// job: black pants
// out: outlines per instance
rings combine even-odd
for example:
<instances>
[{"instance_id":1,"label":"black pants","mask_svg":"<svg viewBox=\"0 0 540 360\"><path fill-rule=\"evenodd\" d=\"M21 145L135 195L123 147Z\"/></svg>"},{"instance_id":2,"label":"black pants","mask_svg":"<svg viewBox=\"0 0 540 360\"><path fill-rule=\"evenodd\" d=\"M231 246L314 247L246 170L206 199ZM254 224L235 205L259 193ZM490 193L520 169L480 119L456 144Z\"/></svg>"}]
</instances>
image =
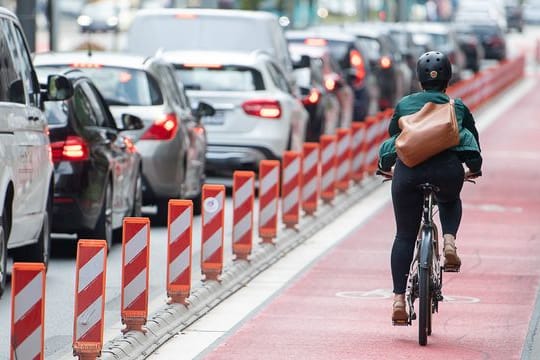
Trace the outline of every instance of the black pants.
<instances>
[{"instance_id":1,"label":"black pants","mask_svg":"<svg viewBox=\"0 0 540 360\"><path fill-rule=\"evenodd\" d=\"M464 169L457 155L450 151L446 151L413 168L407 167L397 159L392 184L392 197L397 231L391 252L391 263L394 293L400 294L405 292L407 279L422 215L423 193L416 187L422 183L428 182L438 186L440 190L436 196L442 228L442 234L451 234L456 236L461 219L462 213L460 194L464 180Z\"/></svg>"}]
</instances>

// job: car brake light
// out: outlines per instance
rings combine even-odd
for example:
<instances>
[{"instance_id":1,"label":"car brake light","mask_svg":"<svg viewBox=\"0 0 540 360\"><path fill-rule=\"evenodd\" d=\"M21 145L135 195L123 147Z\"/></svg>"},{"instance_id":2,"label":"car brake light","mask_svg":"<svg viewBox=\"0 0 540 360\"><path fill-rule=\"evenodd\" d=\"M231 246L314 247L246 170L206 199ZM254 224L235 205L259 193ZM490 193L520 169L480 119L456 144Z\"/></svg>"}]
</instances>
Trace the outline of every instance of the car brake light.
<instances>
[{"instance_id":1,"label":"car brake light","mask_svg":"<svg viewBox=\"0 0 540 360\"><path fill-rule=\"evenodd\" d=\"M355 85L360 86L365 76L365 72L364 63L362 56L358 50L352 49L354 50L351 50L349 55L350 59L349 58L351 65L355 68L356 74Z\"/></svg>"},{"instance_id":2,"label":"car brake light","mask_svg":"<svg viewBox=\"0 0 540 360\"><path fill-rule=\"evenodd\" d=\"M309 105L316 104L320 99L321 94L318 89L313 88L308 95L302 99L302 103L305 105Z\"/></svg>"},{"instance_id":3,"label":"car brake light","mask_svg":"<svg viewBox=\"0 0 540 360\"><path fill-rule=\"evenodd\" d=\"M325 80L325 87L328 91L332 91L334 90L336 86L336 82L335 80L330 78Z\"/></svg>"},{"instance_id":4,"label":"car brake light","mask_svg":"<svg viewBox=\"0 0 540 360\"><path fill-rule=\"evenodd\" d=\"M79 63L74 63L70 64L70 67L75 68L100 68L104 65L100 64L92 63L86 63L83 62Z\"/></svg>"},{"instance_id":5,"label":"car brake light","mask_svg":"<svg viewBox=\"0 0 540 360\"><path fill-rule=\"evenodd\" d=\"M281 106L278 100L256 99L253 100L249 100L243 103L242 107L245 113L249 115L256 116L264 118L268 118L275 119L281 117Z\"/></svg>"},{"instance_id":6,"label":"car brake light","mask_svg":"<svg viewBox=\"0 0 540 360\"><path fill-rule=\"evenodd\" d=\"M176 134L178 127L178 120L176 114L170 113L154 121L150 128L141 136L141 139L146 140L170 140L174 138Z\"/></svg>"},{"instance_id":7,"label":"car brake light","mask_svg":"<svg viewBox=\"0 0 540 360\"><path fill-rule=\"evenodd\" d=\"M196 14L184 13L177 13L176 15L175 13L175 18L180 19L195 19L197 17Z\"/></svg>"},{"instance_id":8,"label":"car brake light","mask_svg":"<svg viewBox=\"0 0 540 360\"><path fill-rule=\"evenodd\" d=\"M223 67L223 65L219 64L214 64L196 63L187 63L182 66L185 68L201 68L214 69L218 69Z\"/></svg>"},{"instance_id":9,"label":"car brake light","mask_svg":"<svg viewBox=\"0 0 540 360\"><path fill-rule=\"evenodd\" d=\"M308 38L304 40L304 42L306 45L315 46L326 46L327 44L327 40L319 38Z\"/></svg>"},{"instance_id":10,"label":"car brake light","mask_svg":"<svg viewBox=\"0 0 540 360\"><path fill-rule=\"evenodd\" d=\"M382 69L388 69L392 66L392 62L390 58L386 56L383 56L380 60L380 65Z\"/></svg>"},{"instance_id":11,"label":"car brake light","mask_svg":"<svg viewBox=\"0 0 540 360\"><path fill-rule=\"evenodd\" d=\"M53 162L68 161L83 161L88 159L89 155L89 150L87 145L84 140L80 137L76 136L68 136L65 141L60 141L51 143L52 154L52 158Z\"/></svg>"}]
</instances>

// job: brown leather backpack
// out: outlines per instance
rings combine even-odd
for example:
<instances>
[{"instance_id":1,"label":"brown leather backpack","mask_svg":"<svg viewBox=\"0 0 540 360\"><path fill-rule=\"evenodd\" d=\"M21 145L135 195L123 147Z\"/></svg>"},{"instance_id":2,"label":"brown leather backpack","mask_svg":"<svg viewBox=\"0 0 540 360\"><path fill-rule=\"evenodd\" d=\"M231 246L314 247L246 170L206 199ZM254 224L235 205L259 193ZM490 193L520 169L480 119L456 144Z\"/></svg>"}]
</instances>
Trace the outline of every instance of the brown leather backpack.
<instances>
[{"instance_id":1,"label":"brown leather backpack","mask_svg":"<svg viewBox=\"0 0 540 360\"><path fill-rule=\"evenodd\" d=\"M396 139L395 144L396 151L399 158L403 163L409 167L413 167L433 156L451 147L458 145L460 140L458 127L454 105L454 100L450 99L449 103L439 104L428 102L416 113L400 117L399 121L399 125L402 131Z\"/></svg>"}]
</instances>

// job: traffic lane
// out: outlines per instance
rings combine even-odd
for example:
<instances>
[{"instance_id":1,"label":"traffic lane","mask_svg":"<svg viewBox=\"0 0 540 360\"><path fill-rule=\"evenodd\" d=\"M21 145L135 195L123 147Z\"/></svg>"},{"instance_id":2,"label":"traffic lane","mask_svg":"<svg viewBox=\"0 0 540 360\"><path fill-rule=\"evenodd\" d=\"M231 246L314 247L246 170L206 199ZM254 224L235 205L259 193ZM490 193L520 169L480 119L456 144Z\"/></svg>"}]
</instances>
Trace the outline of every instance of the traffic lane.
<instances>
[{"instance_id":1,"label":"traffic lane","mask_svg":"<svg viewBox=\"0 0 540 360\"><path fill-rule=\"evenodd\" d=\"M495 123L481 135L485 162L484 175L475 186L467 184L463 192L464 215L457 242L463 265L459 274L445 273L443 293L446 297L434 319L434 330L427 347L420 349L417 340L417 321L410 327L391 327L391 283L389 259L394 230L392 209L389 205L329 253L266 307L227 338L205 358L212 359L241 358L286 358L403 359L412 358L427 359L444 353L446 357L465 359L495 358L502 359L520 358L540 278L540 241L538 219L540 215L540 184L536 180L540 174L540 168L532 166L540 153L540 126L535 117L536 94L540 89L538 84L510 110L501 114Z\"/></svg>"},{"instance_id":2,"label":"traffic lane","mask_svg":"<svg viewBox=\"0 0 540 360\"><path fill-rule=\"evenodd\" d=\"M45 354L47 359L58 359L72 352L71 348L73 333L74 299L75 285L76 239L58 239L52 239L52 256L47 273L45 304ZM105 342L119 335L122 327L120 320L121 296L122 247L120 243L114 243L108 255L107 266L105 318L105 329L104 338ZM152 226L150 238L149 305L149 315L158 310L166 301L167 228ZM7 360L9 356L9 348L11 312L11 289L9 283L5 293L0 299L0 330L0 348L0 360ZM200 268L201 222L201 216L194 216L192 240L192 289L200 285L202 277ZM228 196L225 203L224 260L225 265L231 263L233 258L231 241L232 237L232 198ZM256 209L254 213L255 227L258 213Z\"/></svg>"}]
</instances>

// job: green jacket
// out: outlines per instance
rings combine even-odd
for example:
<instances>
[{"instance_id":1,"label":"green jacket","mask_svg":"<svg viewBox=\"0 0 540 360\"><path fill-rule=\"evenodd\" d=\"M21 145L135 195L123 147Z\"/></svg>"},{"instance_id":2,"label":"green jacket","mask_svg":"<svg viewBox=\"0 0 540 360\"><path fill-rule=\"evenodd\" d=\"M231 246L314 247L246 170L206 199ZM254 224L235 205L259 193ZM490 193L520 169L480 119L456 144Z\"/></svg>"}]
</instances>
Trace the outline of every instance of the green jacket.
<instances>
[{"instance_id":1,"label":"green jacket","mask_svg":"<svg viewBox=\"0 0 540 360\"><path fill-rule=\"evenodd\" d=\"M401 132L398 121L401 116L408 115L418 112L427 102L432 102L438 104L449 103L449 98L447 94L438 91L428 90L409 95L403 98L396 106L388 129L390 138L382 143L379 149L379 167L383 170L388 171L394 165L397 156L395 148L395 139ZM455 105L456 116L460 132L460 144L448 150L457 152L462 162L465 162L469 169L474 172L479 171L481 167L482 160L478 134L473 116L469 110L460 99L454 99Z\"/></svg>"}]
</instances>

